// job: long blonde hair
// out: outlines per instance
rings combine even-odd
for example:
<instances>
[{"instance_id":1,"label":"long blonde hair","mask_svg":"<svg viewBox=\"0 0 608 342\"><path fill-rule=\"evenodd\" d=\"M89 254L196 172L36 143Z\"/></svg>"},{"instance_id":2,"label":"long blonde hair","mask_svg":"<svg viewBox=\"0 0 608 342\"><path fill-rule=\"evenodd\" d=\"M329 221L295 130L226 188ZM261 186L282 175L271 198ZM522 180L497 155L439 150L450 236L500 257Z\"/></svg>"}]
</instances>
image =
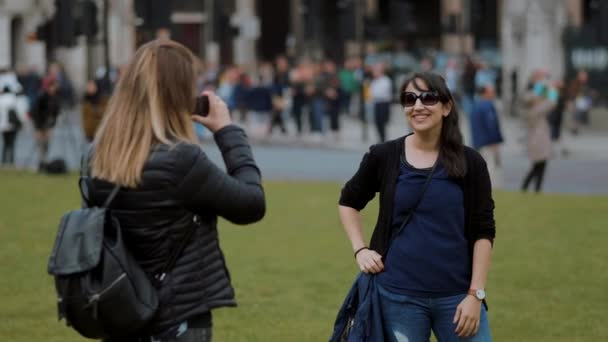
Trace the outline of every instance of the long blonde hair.
<instances>
[{"instance_id":1,"label":"long blonde hair","mask_svg":"<svg viewBox=\"0 0 608 342\"><path fill-rule=\"evenodd\" d=\"M188 49L179 43L169 40L155 40L140 47L123 73L109 102L102 122L94 140L94 153L91 163L91 176L119 185L134 188L139 184L144 164L148 158L153 145L159 143L173 145L179 142L195 142L196 138L190 116L195 104L195 84L194 57Z\"/></svg>"}]
</instances>

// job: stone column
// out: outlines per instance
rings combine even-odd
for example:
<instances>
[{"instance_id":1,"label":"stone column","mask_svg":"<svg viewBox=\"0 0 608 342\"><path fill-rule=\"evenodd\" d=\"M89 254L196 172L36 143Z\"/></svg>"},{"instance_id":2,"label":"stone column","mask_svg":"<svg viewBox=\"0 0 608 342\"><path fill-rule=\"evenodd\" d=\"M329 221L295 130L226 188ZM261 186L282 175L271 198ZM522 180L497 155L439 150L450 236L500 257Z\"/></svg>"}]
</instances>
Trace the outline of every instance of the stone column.
<instances>
[{"instance_id":1,"label":"stone column","mask_svg":"<svg viewBox=\"0 0 608 342\"><path fill-rule=\"evenodd\" d=\"M46 54L45 43L38 41L28 41L24 36L21 42L22 46L21 47L23 54L17 64L23 64L34 68L39 74L43 74L45 72L46 60ZM25 34L36 31L37 26L42 22L43 18L39 13L24 15L23 18L23 25Z\"/></svg>"},{"instance_id":2,"label":"stone column","mask_svg":"<svg viewBox=\"0 0 608 342\"><path fill-rule=\"evenodd\" d=\"M583 15L582 0L567 0L566 3L568 21L569 25L580 28L583 22Z\"/></svg>"},{"instance_id":3,"label":"stone column","mask_svg":"<svg viewBox=\"0 0 608 342\"><path fill-rule=\"evenodd\" d=\"M290 5L290 9L291 25L290 29L291 39L293 39L293 46L290 46L292 56L299 57L302 55L303 47L304 33L304 29L302 17L302 0L291 0Z\"/></svg>"},{"instance_id":4,"label":"stone column","mask_svg":"<svg viewBox=\"0 0 608 342\"><path fill-rule=\"evenodd\" d=\"M214 40L216 25L215 20L216 22L217 18L214 14L217 12L215 6L219 5L216 0L205 0L205 13L206 17L205 26L205 41L204 58L205 62L216 65L219 65L220 54L219 43Z\"/></svg>"},{"instance_id":5,"label":"stone column","mask_svg":"<svg viewBox=\"0 0 608 342\"><path fill-rule=\"evenodd\" d=\"M517 71L517 94L521 94L524 89L530 75L535 69L544 68L549 71L553 79L560 79L564 74L564 53L562 41L562 34L567 22L565 12L566 0L511 0L502 2L501 39L501 48L503 56L503 85L504 103L507 108L511 101L511 75L512 71Z\"/></svg>"},{"instance_id":6,"label":"stone column","mask_svg":"<svg viewBox=\"0 0 608 342\"><path fill-rule=\"evenodd\" d=\"M69 48L57 48L56 51L57 60L63 65L68 76L72 82L74 89L76 92L76 96L80 96L85 86L87 79L87 66L86 45L84 37L79 37L76 46Z\"/></svg>"},{"instance_id":7,"label":"stone column","mask_svg":"<svg viewBox=\"0 0 608 342\"><path fill-rule=\"evenodd\" d=\"M441 23L447 26L447 22L451 16L455 17L457 21L455 25L456 32L450 32L442 33L441 38L441 46L444 51L456 54L463 53L469 53L473 51L473 38L469 30L468 17L468 0L441 0L441 17L445 22Z\"/></svg>"},{"instance_id":8,"label":"stone column","mask_svg":"<svg viewBox=\"0 0 608 342\"><path fill-rule=\"evenodd\" d=\"M119 67L127 63L134 54L135 46L134 4L132 0L124 0L112 2L109 19L110 47L110 59L112 66Z\"/></svg>"},{"instance_id":9,"label":"stone column","mask_svg":"<svg viewBox=\"0 0 608 342\"><path fill-rule=\"evenodd\" d=\"M0 13L0 68L6 68L11 67L11 19L10 15L4 13Z\"/></svg>"},{"instance_id":10,"label":"stone column","mask_svg":"<svg viewBox=\"0 0 608 342\"><path fill-rule=\"evenodd\" d=\"M260 27L259 20L255 13L255 0L237 0L236 5L236 12L231 18L231 24L239 28L239 34L234 40L234 63L238 65L244 65L250 68L256 66L256 43L260 33Z\"/></svg>"}]
</instances>

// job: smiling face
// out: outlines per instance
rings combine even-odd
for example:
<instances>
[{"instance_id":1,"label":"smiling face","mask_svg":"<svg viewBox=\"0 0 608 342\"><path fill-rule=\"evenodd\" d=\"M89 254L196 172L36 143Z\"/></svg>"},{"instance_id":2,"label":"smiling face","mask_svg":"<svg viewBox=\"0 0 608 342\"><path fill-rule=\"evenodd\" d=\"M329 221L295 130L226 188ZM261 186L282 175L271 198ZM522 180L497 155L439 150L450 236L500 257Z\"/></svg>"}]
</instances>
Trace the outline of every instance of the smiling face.
<instances>
[{"instance_id":1,"label":"smiling face","mask_svg":"<svg viewBox=\"0 0 608 342\"><path fill-rule=\"evenodd\" d=\"M443 122L443 118L448 116L451 110L451 104L441 102L437 93L431 89L425 81L419 78L417 78L408 83L404 91L409 96L413 98L414 94L417 98L412 106L410 101L405 101L404 112L410 126L416 133L423 133L435 130L441 131ZM434 100L437 99L436 104Z\"/></svg>"}]
</instances>

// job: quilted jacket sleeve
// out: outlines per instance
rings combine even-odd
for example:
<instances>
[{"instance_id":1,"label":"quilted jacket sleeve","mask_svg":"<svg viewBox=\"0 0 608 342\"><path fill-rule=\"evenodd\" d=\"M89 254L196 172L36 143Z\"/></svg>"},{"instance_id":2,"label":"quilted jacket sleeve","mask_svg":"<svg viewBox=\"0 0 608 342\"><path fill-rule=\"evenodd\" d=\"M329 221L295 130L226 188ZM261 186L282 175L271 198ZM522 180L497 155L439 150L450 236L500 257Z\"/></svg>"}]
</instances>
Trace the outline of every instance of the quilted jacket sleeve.
<instances>
[{"instance_id":1,"label":"quilted jacket sleeve","mask_svg":"<svg viewBox=\"0 0 608 342\"><path fill-rule=\"evenodd\" d=\"M214 137L223 157L226 167L226 173L213 163L199 147L187 155L189 169L178 185L176 195L183 200L185 206L194 212L204 214L215 214L237 224L247 224L261 220L265 214L265 197L261 181L261 174L253 158L253 154L245 133L242 129L234 125L230 125L215 133Z\"/></svg>"}]
</instances>

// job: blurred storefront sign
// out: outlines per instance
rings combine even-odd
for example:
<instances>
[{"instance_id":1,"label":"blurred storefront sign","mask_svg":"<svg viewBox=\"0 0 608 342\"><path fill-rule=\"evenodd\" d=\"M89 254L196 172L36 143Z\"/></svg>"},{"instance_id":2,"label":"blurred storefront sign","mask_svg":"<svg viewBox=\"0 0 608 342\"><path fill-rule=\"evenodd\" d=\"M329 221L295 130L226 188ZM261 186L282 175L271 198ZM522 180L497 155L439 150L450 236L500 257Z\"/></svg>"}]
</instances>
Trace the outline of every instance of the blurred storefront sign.
<instances>
[{"instance_id":1,"label":"blurred storefront sign","mask_svg":"<svg viewBox=\"0 0 608 342\"><path fill-rule=\"evenodd\" d=\"M591 27L587 27L579 30L567 30L564 37L566 70L567 77L573 77L579 69L586 70L589 77L589 86L598 91L605 99L608 93L608 44L603 43L598 35L594 34L596 31Z\"/></svg>"},{"instance_id":2,"label":"blurred storefront sign","mask_svg":"<svg viewBox=\"0 0 608 342\"><path fill-rule=\"evenodd\" d=\"M593 47L575 47L570 52L570 58L573 68L578 69L584 69L590 71L604 71L608 69L608 47L602 46L597 46Z\"/></svg>"}]
</instances>

